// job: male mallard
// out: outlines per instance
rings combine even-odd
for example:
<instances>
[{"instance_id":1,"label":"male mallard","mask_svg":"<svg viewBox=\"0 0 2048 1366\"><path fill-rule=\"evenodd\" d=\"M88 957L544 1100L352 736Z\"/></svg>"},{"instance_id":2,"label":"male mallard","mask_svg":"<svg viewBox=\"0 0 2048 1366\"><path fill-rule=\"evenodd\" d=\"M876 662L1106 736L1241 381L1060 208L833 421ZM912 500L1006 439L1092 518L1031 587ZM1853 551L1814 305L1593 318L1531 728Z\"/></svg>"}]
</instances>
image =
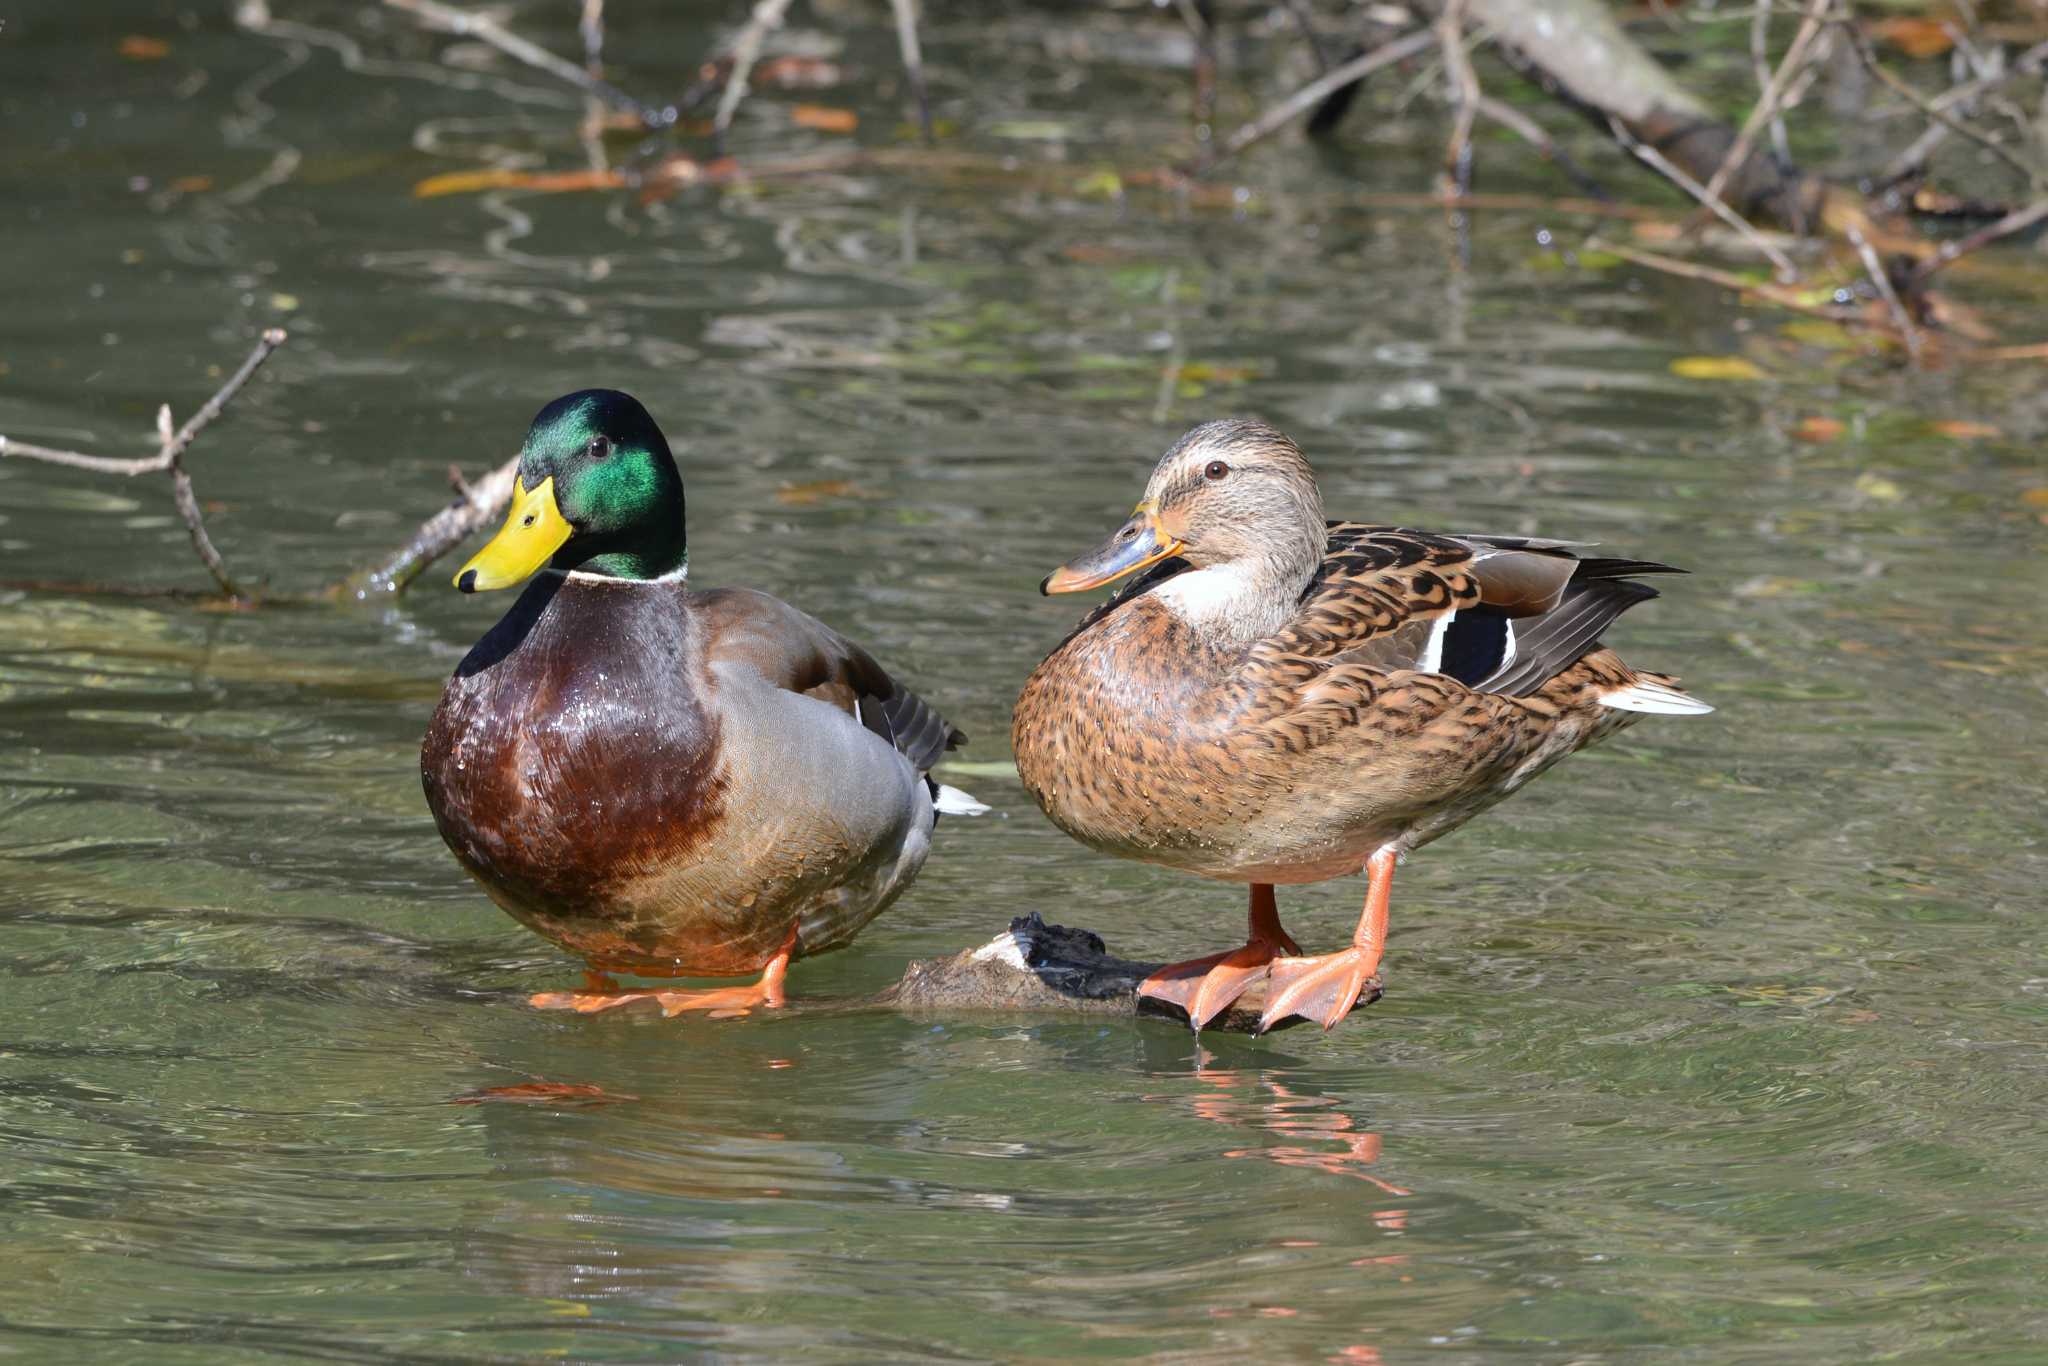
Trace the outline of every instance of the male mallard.
<instances>
[{"instance_id":1,"label":"male mallard","mask_svg":"<svg viewBox=\"0 0 2048 1366\"><path fill-rule=\"evenodd\" d=\"M1043 593L1077 592L1150 570L1089 616L1029 677L1015 709L1012 742L1021 779L1056 826L1098 850L1251 885L1248 943L1240 949L1160 969L1141 991L1184 1008L1197 1031L1263 973L1270 977L1262 1028L1296 1013L1333 1027L1376 974L1385 941L1391 876L1400 856L1453 830L1569 753L1649 713L1693 714L1711 711L1663 675L1633 672L1598 637L1624 609L1657 595L1634 575L1681 572L1653 562L1578 557L1570 543L1520 537L1442 534L1326 519L1309 463L1287 436L1259 423L1233 419L1195 427L1159 461L1132 518L1101 545L1046 578ZM1279 924L1272 886L1323 880L1364 870L1370 881L1351 947L1306 958Z\"/></svg>"},{"instance_id":2,"label":"male mallard","mask_svg":"<svg viewBox=\"0 0 2048 1366\"><path fill-rule=\"evenodd\" d=\"M844 945L906 887L925 861L938 810L983 809L925 776L941 755L965 737L849 640L780 600L751 590L687 588L683 482L662 432L638 401L618 391L586 390L553 401L535 417L521 451L517 490L504 528L455 577L463 592L507 588L539 574L453 674L421 750L424 790L443 839L496 903L525 925L606 970L653 976L762 976L753 986L709 991L592 991L540 994L534 1005L590 1011L652 998L667 1012L779 1005L788 960Z\"/></svg>"}]
</instances>

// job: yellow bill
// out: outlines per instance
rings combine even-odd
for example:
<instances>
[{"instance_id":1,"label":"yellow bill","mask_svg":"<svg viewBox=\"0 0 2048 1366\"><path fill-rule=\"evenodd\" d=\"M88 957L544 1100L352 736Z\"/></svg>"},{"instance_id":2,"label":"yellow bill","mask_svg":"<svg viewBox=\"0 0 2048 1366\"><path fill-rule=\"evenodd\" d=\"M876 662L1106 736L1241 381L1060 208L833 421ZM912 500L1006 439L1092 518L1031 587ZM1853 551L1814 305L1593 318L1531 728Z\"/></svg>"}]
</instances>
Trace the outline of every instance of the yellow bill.
<instances>
[{"instance_id":1,"label":"yellow bill","mask_svg":"<svg viewBox=\"0 0 2048 1366\"><path fill-rule=\"evenodd\" d=\"M543 567L573 534L573 529L563 516L555 500L552 475L529 492L515 480L515 493L504 527L455 575L455 587L467 593L515 587Z\"/></svg>"}]
</instances>

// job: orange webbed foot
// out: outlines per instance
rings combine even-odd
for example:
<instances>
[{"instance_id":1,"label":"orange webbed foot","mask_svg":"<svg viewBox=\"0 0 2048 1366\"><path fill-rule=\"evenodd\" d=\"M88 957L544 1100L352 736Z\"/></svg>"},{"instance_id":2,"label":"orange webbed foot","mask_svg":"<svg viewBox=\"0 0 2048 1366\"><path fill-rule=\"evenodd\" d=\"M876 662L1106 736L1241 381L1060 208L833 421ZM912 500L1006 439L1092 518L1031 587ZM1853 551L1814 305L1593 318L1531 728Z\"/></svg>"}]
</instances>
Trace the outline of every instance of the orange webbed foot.
<instances>
[{"instance_id":1,"label":"orange webbed foot","mask_svg":"<svg viewBox=\"0 0 2048 1366\"><path fill-rule=\"evenodd\" d=\"M1279 923L1271 885L1255 884L1252 889L1247 943L1238 949L1162 966L1138 986L1137 995L1173 1004L1186 1012L1193 1030L1198 1033L1260 978L1280 953L1299 954L1299 947Z\"/></svg>"},{"instance_id":2,"label":"orange webbed foot","mask_svg":"<svg viewBox=\"0 0 2048 1366\"><path fill-rule=\"evenodd\" d=\"M1277 958L1270 965L1267 1003L1258 1026L1262 1033L1289 1016L1297 1015L1319 1024L1327 1031L1345 1018L1368 990L1376 990L1377 955L1352 947L1327 955Z\"/></svg>"},{"instance_id":3,"label":"orange webbed foot","mask_svg":"<svg viewBox=\"0 0 2048 1366\"><path fill-rule=\"evenodd\" d=\"M747 986L693 990L642 990L607 992L543 992L529 997L529 1004L536 1009L570 1010L587 1015L644 1001L653 1001L668 1018L690 1011L705 1011L713 1018L737 1018L763 1007L774 1008L784 1004L782 993L758 981Z\"/></svg>"},{"instance_id":4,"label":"orange webbed foot","mask_svg":"<svg viewBox=\"0 0 2048 1366\"><path fill-rule=\"evenodd\" d=\"M590 974L590 989L578 992L544 992L528 997L532 1008L568 1010L588 1014L613 1009L645 1000L655 1002L665 1017L672 1018L687 1011L702 1010L712 1019L742 1018L758 1008L780 1008L786 1003L783 984L796 941L796 931L793 926L783 946L767 965L759 980L744 986L702 989L664 989L622 990L599 974Z\"/></svg>"}]
</instances>

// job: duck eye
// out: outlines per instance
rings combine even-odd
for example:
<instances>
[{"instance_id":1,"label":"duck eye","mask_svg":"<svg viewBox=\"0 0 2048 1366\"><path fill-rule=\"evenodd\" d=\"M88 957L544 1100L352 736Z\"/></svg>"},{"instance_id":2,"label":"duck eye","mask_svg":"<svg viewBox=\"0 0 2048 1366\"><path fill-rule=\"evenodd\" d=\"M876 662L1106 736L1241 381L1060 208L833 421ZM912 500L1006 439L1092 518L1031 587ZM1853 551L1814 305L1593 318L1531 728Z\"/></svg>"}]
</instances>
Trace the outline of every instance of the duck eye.
<instances>
[{"instance_id":1,"label":"duck eye","mask_svg":"<svg viewBox=\"0 0 2048 1366\"><path fill-rule=\"evenodd\" d=\"M592 438L586 449L586 453L592 460L603 460L613 452L613 443L610 438L601 435Z\"/></svg>"},{"instance_id":2,"label":"duck eye","mask_svg":"<svg viewBox=\"0 0 2048 1366\"><path fill-rule=\"evenodd\" d=\"M1224 462L1219 460L1210 462L1205 468L1204 473L1205 478L1211 481L1220 481L1230 473L1230 467Z\"/></svg>"}]
</instances>

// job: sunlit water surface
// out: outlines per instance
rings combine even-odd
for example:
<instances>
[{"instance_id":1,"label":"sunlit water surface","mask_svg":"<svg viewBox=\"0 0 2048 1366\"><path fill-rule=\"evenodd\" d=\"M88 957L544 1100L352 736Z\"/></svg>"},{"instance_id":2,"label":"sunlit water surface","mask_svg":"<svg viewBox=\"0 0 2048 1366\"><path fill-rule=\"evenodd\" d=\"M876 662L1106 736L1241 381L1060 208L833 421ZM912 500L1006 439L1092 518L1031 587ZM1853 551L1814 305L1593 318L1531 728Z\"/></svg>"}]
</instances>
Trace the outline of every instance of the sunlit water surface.
<instances>
[{"instance_id":1,"label":"sunlit water surface","mask_svg":"<svg viewBox=\"0 0 2048 1366\"><path fill-rule=\"evenodd\" d=\"M576 965L492 909L445 853L420 798L416 746L443 678L504 602L459 597L438 570L395 606L220 613L159 599L0 593L0 1348L47 1360L820 1358L1494 1361L2038 1360L2048 1259L2048 964L2043 961L2043 406L2037 370L1912 375L1693 286L1565 254L1594 224L1537 210L1475 217L1466 265L1444 216L1371 199L1428 185L1442 130L1430 115L1360 115L1334 152L1283 140L1244 163L1239 207L1108 187L1100 169L1156 166L1185 135L1186 81L1169 18L1141 9L1057 13L1063 48L1025 11L935 13L926 30L950 161L913 165L884 11L798 12L794 39L835 46L847 83L745 105L732 144L744 160L869 146L906 160L643 201L633 192L411 194L424 177L494 165L578 169L577 105L544 80L362 5L274 3L270 27L236 30L220 6L132 1L9 18L0 430L22 439L141 454L157 401L188 413L265 324L294 338L190 459L229 562L280 589L314 589L396 541L445 497L446 469L501 460L546 398L595 383L639 392L673 434L689 481L694 577L766 587L863 640L973 735L953 780L994 805L988 819L947 822L921 881L848 952L798 965L801 999L854 997L1037 909L1142 958L1221 948L1241 926L1241 890L1095 857L1045 825L1005 767L1009 701L1080 607L1035 596L1036 577L1116 523L1163 445L1199 418L1254 411L1293 431L1317 463L1333 514L1595 540L1694 569L1609 638L1720 706L1710 719L1649 719L1403 869L1383 1001L1333 1033L1193 1041L1166 1022L805 1012L738 1023L535 1014L521 994L576 980ZM202 587L164 486L0 464L0 576ZM634 89L673 88L743 6L672 18L614 5L617 76ZM2040 285L2019 269L1963 288L2019 341L2040 330ZM1283 894L1298 936L1340 943L1361 889L1344 883ZM1556 192L1520 147L1484 141L1485 188ZM1684 355L1747 355L1767 377L1714 383L1671 373ZM536 1081L590 1089L552 1104L455 1104L473 1092ZM567 4L515 6L522 30L573 51ZM854 138L792 125L804 100L859 111ZM1224 86L1233 119L1261 94L1257 42ZM1846 424L1833 443L1796 439L1813 416ZM1581 154L1643 194L1588 134Z\"/></svg>"}]
</instances>

